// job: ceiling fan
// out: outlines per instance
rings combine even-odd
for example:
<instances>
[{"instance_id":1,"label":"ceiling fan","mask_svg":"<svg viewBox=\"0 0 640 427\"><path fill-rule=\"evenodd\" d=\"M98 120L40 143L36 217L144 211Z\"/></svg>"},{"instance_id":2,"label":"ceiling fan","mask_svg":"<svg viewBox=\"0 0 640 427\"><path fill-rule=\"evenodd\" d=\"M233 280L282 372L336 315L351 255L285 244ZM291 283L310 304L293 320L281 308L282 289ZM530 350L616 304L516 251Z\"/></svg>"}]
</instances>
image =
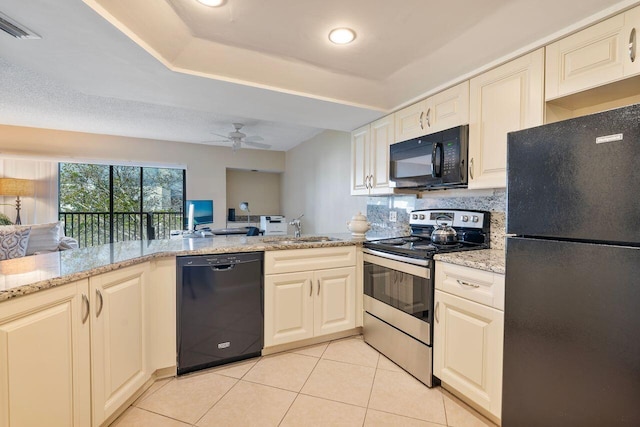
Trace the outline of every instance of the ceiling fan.
<instances>
[{"instance_id":1,"label":"ceiling fan","mask_svg":"<svg viewBox=\"0 0 640 427\"><path fill-rule=\"evenodd\" d=\"M240 131L244 125L241 123L232 123L235 130L231 132L227 135L223 135L211 132L212 134L220 137L225 139L210 141L206 142L232 142L232 150L235 151L242 148L242 143L252 147L264 149L267 149L271 147L271 145L258 142L259 141L263 141L263 137L256 135L248 136L244 133Z\"/></svg>"}]
</instances>

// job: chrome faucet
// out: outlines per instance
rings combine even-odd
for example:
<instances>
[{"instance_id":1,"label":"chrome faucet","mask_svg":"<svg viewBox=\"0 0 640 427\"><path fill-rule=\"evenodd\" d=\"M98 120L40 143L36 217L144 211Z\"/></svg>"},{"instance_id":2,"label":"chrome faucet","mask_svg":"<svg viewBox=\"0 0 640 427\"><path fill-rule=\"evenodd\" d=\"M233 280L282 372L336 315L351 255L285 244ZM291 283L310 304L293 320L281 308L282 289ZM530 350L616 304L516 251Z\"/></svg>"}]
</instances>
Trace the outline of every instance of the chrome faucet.
<instances>
[{"instance_id":1,"label":"chrome faucet","mask_svg":"<svg viewBox=\"0 0 640 427\"><path fill-rule=\"evenodd\" d=\"M289 225L295 226L294 237L300 237L301 235L301 223L300 218L301 218L305 215L303 214L298 217L291 221L290 221Z\"/></svg>"}]
</instances>

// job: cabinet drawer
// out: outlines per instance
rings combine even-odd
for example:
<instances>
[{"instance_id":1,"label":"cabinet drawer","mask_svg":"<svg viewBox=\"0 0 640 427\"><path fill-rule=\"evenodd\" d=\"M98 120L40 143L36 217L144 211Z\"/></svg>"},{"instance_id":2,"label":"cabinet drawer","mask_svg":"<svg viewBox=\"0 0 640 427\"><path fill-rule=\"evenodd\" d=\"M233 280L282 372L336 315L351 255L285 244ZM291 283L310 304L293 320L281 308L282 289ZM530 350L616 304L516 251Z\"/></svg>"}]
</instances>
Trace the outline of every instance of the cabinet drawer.
<instances>
[{"instance_id":1,"label":"cabinet drawer","mask_svg":"<svg viewBox=\"0 0 640 427\"><path fill-rule=\"evenodd\" d=\"M441 262L436 262L435 275L435 288L473 301L504 311L504 275L494 273L467 267Z\"/></svg>"},{"instance_id":2,"label":"cabinet drawer","mask_svg":"<svg viewBox=\"0 0 640 427\"><path fill-rule=\"evenodd\" d=\"M274 274L317 270L322 269L355 266L356 262L356 250L355 246L344 246L342 247L319 248L286 250L278 251L269 251L265 252L264 266L265 274Z\"/></svg>"}]
</instances>

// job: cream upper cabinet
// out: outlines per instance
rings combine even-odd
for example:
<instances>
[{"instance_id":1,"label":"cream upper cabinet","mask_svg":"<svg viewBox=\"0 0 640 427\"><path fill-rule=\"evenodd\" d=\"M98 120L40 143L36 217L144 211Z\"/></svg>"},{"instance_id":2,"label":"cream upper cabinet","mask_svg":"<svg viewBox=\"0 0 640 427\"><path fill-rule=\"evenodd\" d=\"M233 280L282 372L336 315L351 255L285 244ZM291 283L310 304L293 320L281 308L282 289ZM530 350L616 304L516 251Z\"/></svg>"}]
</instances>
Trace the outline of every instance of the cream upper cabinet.
<instances>
[{"instance_id":1,"label":"cream upper cabinet","mask_svg":"<svg viewBox=\"0 0 640 427\"><path fill-rule=\"evenodd\" d=\"M352 154L351 195L389 194L393 192L389 187L389 145L393 142L394 130L394 117L390 115L352 132Z\"/></svg>"},{"instance_id":2,"label":"cream upper cabinet","mask_svg":"<svg viewBox=\"0 0 640 427\"><path fill-rule=\"evenodd\" d=\"M638 6L625 13L625 28L624 32L627 49L625 57L625 65L624 70L625 76L634 76L640 74L640 48L638 44L640 41L640 6Z\"/></svg>"},{"instance_id":3,"label":"cream upper cabinet","mask_svg":"<svg viewBox=\"0 0 640 427\"><path fill-rule=\"evenodd\" d=\"M91 334L93 415L94 425L100 425L135 393L151 376L148 368L146 348L147 327L146 316L146 292L149 263L143 263L89 278L90 294L92 298L92 327Z\"/></svg>"},{"instance_id":4,"label":"cream upper cabinet","mask_svg":"<svg viewBox=\"0 0 640 427\"><path fill-rule=\"evenodd\" d=\"M560 40L547 46L546 51L546 83L545 92L547 100L551 100L613 82L640 73L637 42L637 34L640 29L640 6L629 11L615 16Z\"/></svg>"},{"instance_id":5,"label":"cream upper cabinet","mask_svg":"<svg viewBox=\"0 0 640 427\"><path fill-rule=\"evenodd\" d=\"M91 425L90 366L89 342L90 334L88 287L87 280L83 280L2 303L0 318L0 426L54 426L65 427L72 426L83 427Z\"/></svg>"},{"instance_id":6,"label":"cream upper cabinet","mask_svg":"<svg viewBox=\"0 0 640 427\"><path fill-rule=\"evenodd\" d=\"M507 133L513 131L543 124L544 99L543 88L544 55L542 48L477 76L470 81L469 161L469 189L506 187L506 163Z\"/></svg>"},{"instance_id":7,"label":"cream upper cabinet","mask_svg":"<svg viewBox=\"0 0 640 427\"><path fill-rule=\"evenodd\" d=\"M365 195L369 194L369 182L370 152L370 145L371 135L370 126L367 125L352 132L351 139L352 148L351 183L351 195Z\"/></svg>"},{"instance_id":8,"label":"cream upper cabinet","mask_svg":"<svg viewBox=\"0 0 640 427\"><path fill-rule=\"evenodd\" d=\"M399 142L418 137L429 133L426 117L427 113L431 114L430 107L426 99L394 113L395 129L395 137L394 142Z\"/></svg>"},{"instance_id":9,"label":"cream upper cabinet","mask_svg":"<svg viewBox=\"0 0 640 427\"><path fill-rule=\"evenodd\" d=\"M389 115L370 124L371 134L369 167L370 181L370 194L385 194L389 193L389 147L394 139L394 119L393 115Z\"/></svg>"},{"instance_id":10,"label":"cream upper cabinet","mask_svg":"<svg viewBox=\"0 0 640 427\"><path fill-rule=\"evenodd\" d=\"M395 113L395 142L399 142L451 128L460 125L468 123L469 119L469 82L466 81L401 110Z\"/></svg>"},{"instance_id":11,"label":"cream upper cabinet","mask_svg":"<svg viewBox=\"0 0 640 427\"><path fill-rule=\"evenodd\" d=\"M441 379L444 387L477 406L495 419L499 419L501 415L504 318L504 275L441 262L436 262L434 343L434 375Z\"/></svg>"},{"instance_id":12,"label":"cream upper cabinet","mask_svg":"<svg viewBox=\"0 0 640 427\"><path fill-rule=\"evenodd\" d=\"M356 269L355 265L356 251L354 246L275 251L265 252L265 347L269 347L355 328L356 300Z\"/></svg>"},{"instance_id":13,"label":"cream upper cabinet","mask_svg":"<svg viewBox=\"0 0 640 427\"><path fill-rule=\"evenodd\" d=\"M431 109L431 113L427 115L429 127L429 133L437 132L461 125L469 123L469 81L465 81L451 88L436 94L428 99Z\"/></svg>"}]
</instances>

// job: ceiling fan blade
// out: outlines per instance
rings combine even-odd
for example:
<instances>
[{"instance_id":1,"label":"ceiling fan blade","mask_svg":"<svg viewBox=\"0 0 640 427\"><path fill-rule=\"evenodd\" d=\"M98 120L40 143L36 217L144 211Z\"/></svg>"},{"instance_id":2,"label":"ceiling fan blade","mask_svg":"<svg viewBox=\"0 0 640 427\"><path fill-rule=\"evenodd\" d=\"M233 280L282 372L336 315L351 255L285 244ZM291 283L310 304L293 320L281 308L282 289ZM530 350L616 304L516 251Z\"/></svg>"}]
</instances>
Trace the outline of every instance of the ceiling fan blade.
<instances>
[{"instance_id":1,"label":"ceiling fan blade","mask_svg":"<svg viewBox=\"0 0 640 427\"><path fill-rule=\"evenodd\" d=\"M215 133L214 132L210 132L211 134L219 137L228 139L228 135L224 135Z\"/></svg>"},{"instance_id":2,"label":"ceiling fan blade","mask_svg":"<svg viewBox=\"0 0 640 427\"><path fill-rule=\"evenodd\" d=\"M203 143L226 143L231 142L230 140L226 139L224 140L211 140L203 141Z\"/></svg>"},{"instance_id":3,"label":"ceiling fan blade","mask_svg":"<svg viewBox=\"0 0 640 427\"><path fill-rule=\"evenodd\" d=\"M245 140L244 142L245 144L256 148L268 149L272 146L268 144L267 144L249 141Z\"/></svg>"},{"instance_id":4,"label":"ceiling fan blade","mask_svg":"<svg viewBox=\"0 0 640 427\"><path fill-rule=\"evenodd\" d=\"M254 136L249 136L244 139L245 142L256 142L263 141L264 139L264 138L258 135L252 135Z\"/></svg>"}]
</instances>

